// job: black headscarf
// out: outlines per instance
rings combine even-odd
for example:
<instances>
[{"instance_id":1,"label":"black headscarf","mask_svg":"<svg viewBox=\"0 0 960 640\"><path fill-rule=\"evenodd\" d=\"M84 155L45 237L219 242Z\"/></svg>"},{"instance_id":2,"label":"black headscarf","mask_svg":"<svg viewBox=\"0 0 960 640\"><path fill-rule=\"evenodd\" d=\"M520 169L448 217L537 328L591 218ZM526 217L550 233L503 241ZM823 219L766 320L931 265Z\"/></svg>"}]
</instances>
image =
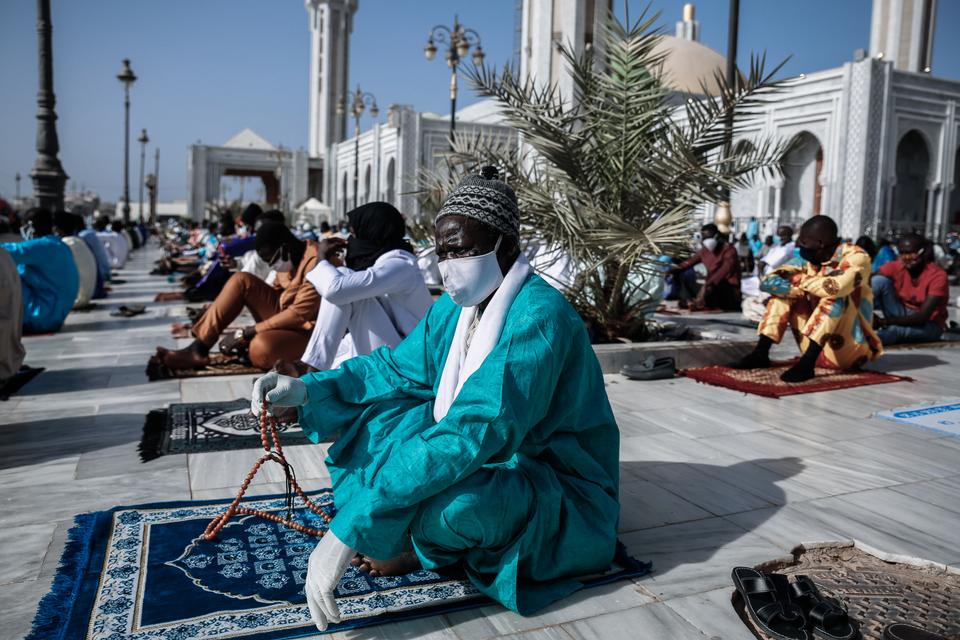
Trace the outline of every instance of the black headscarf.
<instances>
[{"instance_id":1,"label":"black headscarf","mask_svg":"<svg viewBox=\"0 0 960 640\"><path fill-rule=\"evenodd\" d=\"M405 231L405 224L402 214L392 205L385 202L372 202L363 205L347 213L347 217L352 228L353 232L348 241L346 260L347 266L355 271L369 268L384 253L394 250L413 252L411 245L404 239Z\"/></svg>"}]
</instances>

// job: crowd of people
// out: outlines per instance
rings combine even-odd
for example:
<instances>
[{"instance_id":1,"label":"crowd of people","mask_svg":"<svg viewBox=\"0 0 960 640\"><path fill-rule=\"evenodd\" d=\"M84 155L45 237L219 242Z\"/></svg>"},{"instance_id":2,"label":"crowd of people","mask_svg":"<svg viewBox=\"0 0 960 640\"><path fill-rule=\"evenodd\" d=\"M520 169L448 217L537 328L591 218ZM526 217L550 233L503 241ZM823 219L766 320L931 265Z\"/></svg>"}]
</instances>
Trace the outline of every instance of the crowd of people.
<instances>
[{"instance_id":1,"label":"crowd of people","mask_svg":"<svg viewBox=\"0 0 960 640\"><path fill-rule=\"evenodd\" d=\"M84 217L61 210L54 212L40 208L31 208L21 215L4 206L0 219L0 345L0 387L22 370L25 353L21 340L23 335L59 332L70 311L91 309L94 300L107 298L114 271L123 268L130 252L144 245L148 237L148 230L144 224L125 224L102 216L94 219L92 229Z\"/></svg>"}]
</instances>

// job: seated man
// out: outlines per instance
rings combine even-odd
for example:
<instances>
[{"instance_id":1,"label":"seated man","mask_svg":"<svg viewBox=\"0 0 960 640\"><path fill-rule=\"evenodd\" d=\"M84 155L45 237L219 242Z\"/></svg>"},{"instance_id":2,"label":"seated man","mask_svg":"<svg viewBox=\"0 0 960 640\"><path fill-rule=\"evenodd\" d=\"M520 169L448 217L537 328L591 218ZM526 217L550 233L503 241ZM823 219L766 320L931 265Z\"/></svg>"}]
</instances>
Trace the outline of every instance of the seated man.
<instances>
[{"instance_id":1,"label":"seated man","mask_svg":"<svg viewBox=\"0 0 960 640\"><path fill-rule=\"evenodd\" d=\"M759 260L759 270L761 276L766 276L772 271L793 258L795 248L795 244L793 240L793 228L788 225L782 225L777 230L777 235L780 243L771 246L762 259Z\"/></svg>"},{"instance_id":2,"label":"seated man","mask_svg":"<svg viewBox=\"0 0 960 640\"><path fill-rule=\"evenodd\" d=\"M461 564L477 589L514 611L527 615L581 587L577 577L605 569L614 557L619 509L618 468L619 432L606 395L602 373L581 319L561 293L533 273L518 247L519 213L514 192L487 167L483 176L467 177L441 207L435 224L439 261L446 291L417 326L393 351L385 348L346 361L339 369L309 374L300 379L269 373L254 384L253 411L258 415L263 401L270 411L297 406L301 426L315 443L339 431L328 458L338 512L310 558L305 589L313 618L320 629L340 618L333 591L351 559L362 569L381 576Z\"/></svg>"},{"instance_id":3,"label":"seated man","mask_svg":"<svg viewBox=\"0 0 960 640\"><path fill-rule=\"evenodd\" d=\"M44 209L35 208L27 211L25 217L26 231L25 236L31 239L16 243L6 243L1 245L11 256L16 264L21 282L23 306L23 329L25 333L42 333L58 331L75 302L79 286L79 276L71 251L54 233L52 214Z\"/></svg>"},{"instance_id":4,"label":"seated man","mask_svg":"<svg viewBox=\"0 0 960 640\"><path fill-rule=\"evenodd\" d=\"M25 354L21 339L23 324L22 288L17 266L6 249L0 248L0 387L20 370Z\"/></svg>"},{"instance_id":5,"label":"seated man","mask_svg":"<svg viewBox=\"0 0 960 640\"><path fill-rule=\"evenodd\" d=\"M883 264L871 281L876 310L883 314L875 318L874 326L884 345L938 341L947 325L948 317L947 304L949 297L949 289L947 273L935 263L927 242L923 237L915 234L907 234L898 241L899 259Z\"/></svg>"},{"instance_id":6,"label":"seated man","mask_svg":"<svg viewBox=\"0 0 960 640\"><path fill-rule=\"evenodd\" d=\"M222 333L247 306L257 323L239 330L225 342L231 347L241 343L249 346L249 358L254 366L266 370L278 360L297 360L306 346L318 311L320 299L314 287L304 276L317 265L317 242L298 240L284 224L274 222L263 225L257 232L256 251L278 274L272 287L249 273L234 273L218 296L193 327L194 342L186 348L174 351L158 347L156 357L170 369L202 368L209 364L209 352Z\"/></svg>"},{"instance_id":7,"label":"seated man","mask_svg":"<svg viewBox=\"0 0 960 640\"><path fill-rule=\"evenodd\" d=\"M316 288L322 300L313 332L301 360L314 371L334 368L350 357L368 354L380 346L394 347L414 329L433 302L410 246L405 239L405 222L399 211L388 203L374 202L363 205L347 214L352 232L349 241L338 238L328 238L319 243L320 262L306 277ZM335 256L346 247L346 267L336 267L340 260Z\"/></svg>"},{"instance_id":8,"label":"seated man","mask_svg":"<svg viewBox=\"0 0 960 640\"><path fill-rule=\"evenodd\" d=\"M720 233L717 226L711 222L701 227L702 248L680 264L671 267L668 273L675 276L686 271L699 263L703 263L707 270L707 276L703 287L698 288L694 278L681 278L681 307L688 299L693 298L688 304L691 309L715 308L733 311L739 311L741 307L741 279L740 262L736 249L726 241L725 235Z\"/></svg>"},{"instance_id":9,"label":"seated man","mask_svg":"<svg viewBox=\"0 0 960 640\"><path fill-rule=\"evenodd\" d=\"M79 281L78 292L73 307L80 309L88 307L96 291L98 274L96 260L86 243L75 235L80 223L79 217L61 210L54 214L55 231L71 252L78 271Z\"/></svg>"},{"instance_id":10,"label":"seated man","mask_svg":"<svg viewBox=\"0 0 960 640\"><path fill-rule=\"evenodd\" d=\"M110 266L115 269L122 269L125 265L129 250L129 244L125 237L119 233L122 228L122 224L118 222L111 223L107 217L103 216L96 221L94 226L108 256L110 261Z\"/></svg>"},{"instance_id":11,"label":"seated man","mask_svg":"<svg viewBox=\"0 0 960 640\"><path fill-rule=\"evenodd\" d=\"M771 296L758 329L760 337L754 350L732 366L740 369L770 367L769 352L773 343L779 343L789 327L797 339L802 355L796 364L781 375L784 382L801 382L813 378L819 358L822 365L842 369L854 369L882 355L882 344L872 328L873 310L873 295L870 285L870 258L864 250L851 243L842 243L839 238L836 223L826 215L817 215L804 222L797 241L803 260L792 260L775 270L761 282L761 290Z\"/></svg>"}]
</instances>

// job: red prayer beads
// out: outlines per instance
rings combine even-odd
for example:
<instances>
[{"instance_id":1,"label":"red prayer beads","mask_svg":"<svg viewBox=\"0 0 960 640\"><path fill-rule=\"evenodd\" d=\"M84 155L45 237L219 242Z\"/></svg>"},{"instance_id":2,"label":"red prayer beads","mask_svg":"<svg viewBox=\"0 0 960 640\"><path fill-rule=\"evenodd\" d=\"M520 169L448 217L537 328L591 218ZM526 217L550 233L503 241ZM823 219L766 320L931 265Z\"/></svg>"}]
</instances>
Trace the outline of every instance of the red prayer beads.
<instances>
[{"instance_id":1,"label":"red prayer beads","mask_svg":"<svg viewBox=\"0 0 960 640\"><path fill-rule=\"evenodd\" d=\"M203 537L206 541L214 540L233 515L237 514L257 516L278 523L305 534L319 537L323 536L323 531L304 526L294 521L292 517L292 508L288 507L287 517L283 518L275 514L238 506L252 480L265 462L271 460L283 466L288 484L288 505L292 505L292 497L289 493L290 488L302 499L308 509L319 516L328 524L333 518L312 501L311 501L296 481L290 465L285 459L278 434L276 417L268 416L265 406L260 414L260 431L262 446L266 453L260 457L244 480L236 497L224 512L212 520L205 529ZM271 439L274 448L270 449Z\"/></svg>"}]
</instances>

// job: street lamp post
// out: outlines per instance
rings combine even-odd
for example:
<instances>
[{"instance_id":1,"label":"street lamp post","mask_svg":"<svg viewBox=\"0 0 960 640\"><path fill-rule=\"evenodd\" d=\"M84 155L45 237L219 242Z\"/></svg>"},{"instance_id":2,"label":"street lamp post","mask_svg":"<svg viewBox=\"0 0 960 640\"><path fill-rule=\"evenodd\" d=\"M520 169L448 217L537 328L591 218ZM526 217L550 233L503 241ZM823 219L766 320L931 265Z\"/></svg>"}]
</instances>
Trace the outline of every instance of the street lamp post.
<instances>
[{"instance_id":1,"label":"street lamp post","mask_svg":"<svg viewBox=\"0 0 960 640\"><path fill-rule=\"evenodd\" d=\"M124 203L122 208L124 221L127 224L130 220L129 172L129 89L137 79L131 68L129 59L124 59L122 72L117 75L117 79L124 85L124 92L125 121L124 130L124 186L123 197Z\"/></svg>"},{"instance_id":2,"label":"street lamp post","mask_svg":"<svg viewBox=\"0 0 960 640\"><path fill-rule=\"evenodd\" d=\"M50 210L62 208L64 187L67 177L58 158L59 145L56 127L57 116L55 110L56 99L53 87L52 32L50 0L37 0L37 14L39 84L37 98L37 136L36 143L37 157L30 175L33 181L37 206Z\"/></svg>"},{"instance_id":3,"label":"street lamp post","mask_svg":"<svg viewBox=\"0 0 960 640\"><path fill-rule=\"evenodd\" d=\"M16 187L15 194L15 206L19 206L18 205L20 198L20 188L21 174L18 172L16 172L15 177L15 183Z\"/></svg>"},{"instance_id":4,"label":"street lamp post","mask_svg":"<svg viewBox=\"0 0 960 640\"><path fill-rule=\"evenodd\" d=\"M353 180L354 200L353 204L356 209L358 205L359 163L359 150L360 118L369 104L370 113L373 118L378 117L379 111L375 97L370 92L363 92L358 84L357 91L353 93L350 111L355 120L355 147ZM337 105L337 113L341 115L346 112L346 98L342 95Z\"/></svg>"},{"instance_id":5,"label":"street lamp post","mask_svg":"<svg viewBox=\"0 0 960 640\"><path fill-rule=\"evenodd\" d=\"M471 47L474 48L472 59L475 65L481 65L485 56L481 46L479 33L472 29L466 28L460 24L456 15L452 28L442 25L436 25L428 33L428 41L424 48L424 53L427 60L433 60L437 52L436 43L449 45L445 54L445 61L451 69L450 92L451 106L450 129L451 145L454 137L457 93L457 74L459 62L469 53Z\"/></svg>"},{"instance_id":6,"label":"street lamp post","mask_svg":"<svg viewBox=\"0 0 960 640\"><path fill-rule=\"evenodd\" d=\"M143 201L144 185L145 146L149 141L146 129L142 129L140 136L137 138L141 146L140 163L139 188L139 215L140 223L144 221Z\"/></svg>"}]
</instances>

